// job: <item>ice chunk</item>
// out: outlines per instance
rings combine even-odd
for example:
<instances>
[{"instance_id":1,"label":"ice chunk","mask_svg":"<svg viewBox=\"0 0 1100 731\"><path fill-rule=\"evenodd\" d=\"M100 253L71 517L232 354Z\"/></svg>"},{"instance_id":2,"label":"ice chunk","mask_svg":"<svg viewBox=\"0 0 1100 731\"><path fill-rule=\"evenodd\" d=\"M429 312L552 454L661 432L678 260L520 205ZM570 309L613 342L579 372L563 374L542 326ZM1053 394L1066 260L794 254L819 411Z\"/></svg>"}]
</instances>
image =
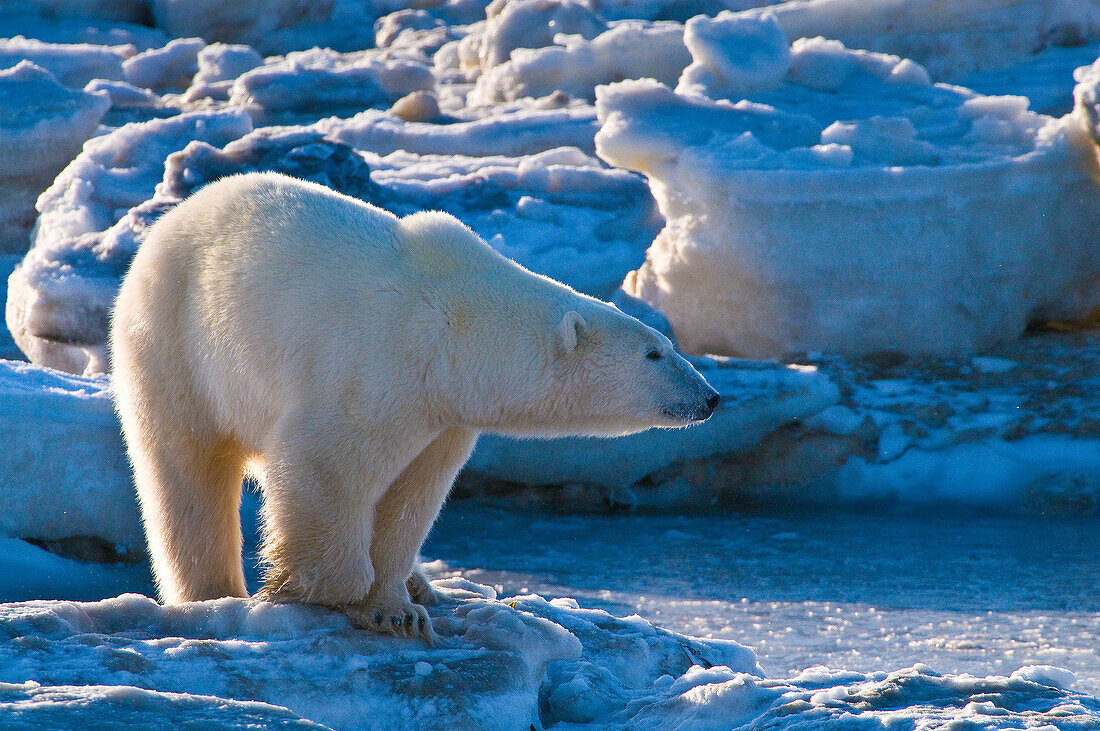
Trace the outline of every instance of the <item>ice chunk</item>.
<instances>
[{"instance_id":1,"label":"ice chunk","mask_svg":"<svg viewBox=\"0 0 1100 731\"><path fill-rule=\"evenodd\" d=\"M91 535L114 544L140 549L145 543L124 447L114 412L109 380L105 377L83 378L20 362L0 361L0 444L0 473L5 476L0 496L0 535L21 538L54 539Z\"/></svg>"},{"instance_id":2,"label":"ice chunk","mask_svg":"<svg viewBox=\"0 0 1100 731\"><path fill-rule=\"evenodd\" d=\"M1028 111L1026 100L1014 97L982 97L962 88L931 84L919 67L896 57L846 49L836 41L803 38L792 45L790 70L781 85L757 92L737 103L677 93L651 81L624 82L599 89L597 108L602 124L596 150L608 162L646 173L667 223L640 269L626 278L623 289L665 312L685 350L767 358L806 350L855 354L894 349L908 352L968 354L1019 335L1031 320L1082 317L1100 303L1094 283L1100 260L1087 232L1100 224L1096 157L1078 118L1055 120Z\"/></svg>"},{"instance_id":3,"label":"ice chunk","mask_svg":"<svg viewBox=\"0 0 1100 731\"><path fill-rule=\"evenodd\" d=\"M0 41L0 69L13 66L25 60L49 71L64 85L79 89L93 79L124 80L123 61L135 53L136 49L131 46L110 47L87 44L63 44L45 43L37 40L17 37Z\"/></svg>"},{"instance_id":4,"label":"ice chunk","mask_svg":"<svg viewBox=\"0 0 1100 731\"><path fill-rule=\"evenodd\" d=\"M779 84L789 69L790 53L788 39L772 14L766 14L757 18L745 18L725 11L714 18L699 16L686 23L684 40L693 60L680 77L676 92L701 94L713 98L739 99L752 92L773 87Z\"/></svg>"},{"instance_id":5,"label":"ice chunk","mask_svg":"<svg viewBox=\"0 0 1100 731\"><path fill-rule=\"evenodd\" d=\"M531 97L541 97L556 91L565 92L577 98L592 100L596 85L624 79L651 78L672 84L692 59L683 41L684 30L681 24L664 22L623 21L589 41L577 35L563 35L555 39L556 45L538 49L518 49L512 52L510 60L485 71L470 94L471 103L488 103Z\"/></svg>"},{"instance_id":6,"label":"ice chunk","mask_svg":"<svg viewBox=\"0 0 1100 731\"><path fill-rule=\"evenodd\" d=\"M35 218L34 201L71 159L76 156L85 140L92 136L111 103L107 94L71 90L58 83L52 74L28 61L22 61L12 69L0 70L0 253L24 251L29 243L29 232Z\"/></svg>"},{"instance_id":7,"label":"ice chunk","mask_svg":"<svg viewBox=\"0 0 1100 731\"><path fill-rule=\"evenodd\" d=\"M436 80L428 68L416 62L399 59L381 59L369 53L341 54L329 49L316 48L309 51L293 53L247 72L236 79L230 90L230 103L247 107L257 116L270 117L283 113L292 115L295 121L312 120L335 113L344 116L378 105L388 106L398 99L415 91L432 89Z\"/></svg>"},{"instance_id":8,"label":"ice chunk","mask_svg":"<svg viewBox=\"0 0 1100 731\"><path fill-rule=\"evenodd\" d=\"M128 125L91 141L37 201L39 216L30 253L10 277L5 321L15 340L32 361L70 372L97 372L106 369L104 343L108 312L117 290L119 280L135 250L125 241L104 241L104 233L132 208L149 199L163 176L165 158L192 140L207 140L221 145L250 131L252 123L243 111L189 114Z\"/></svg>"},{"instance_id":9,"label":"ice chunk","mask_svg":"<svg viewBox=\"0 0 1100 731\"><path fill-rule=\"evenodd\" d=\"M754 677L761 673L753 651L731 641L695 639L657 628L641 620L621 620L603 611L577 608L575 602L549 602L535 594L496 601L453 590L440 581L435 587L449 599L429 611L440 642L434 647L350 629L344 616L321 608L230 599L162 607L146 597L130 594L92 603L38 601L0 605L0 706L8 716L78 722L87 718L74 716L73 686L80 683L88 714L113 712L138 724L167 718L206 724L227 722L290 723L296 716L334 728L359 728L367 717L374 726L433 727L444 717L447 727L517 729L581 719L596 708L608 717L649 698L656 677L689 675L698 684L736 671ZM729 667L692 671L692 659ZM131 689L138 676L145 691ZM16 679L34 677L33 685ZM678 693L690 684L681 679Z\"/></svg>"},{"instance_id":10,"label":"ice chunk","mask_svg":"<svg viewBox=\"0 0 1100 731\"><path fill-rule=\"evenodd\" d=\"M574 0L512 0L502 3L494 3L488 7L488 22L484 32L480 37L479 59L482 66L487 68L506 62L516 48L538 48L551 45L558 34L575 35L585 39L592 39L607 29L607 23L600 18L584 3Z\"/></svg>"},{"instance_id":11,"label":"ice chunk","mask_svg":"<svg viewBox=\"0 0 1100 731\"><path fill-rule=\"evenodd\" d=\"M1049 46L1076 46L1100 36L1100 8L1087 0L1018 0L1006 3L990 3L983 0L956 0L947 4L936 0L881 0L872 4L855 0L809 0L781 4L763 9L745 11L744 16L757 18L772 12L790 40L820 36L841 41L847 46L892 54L912 59L925 66L936 80L954 80L967 73L1000 67L1024 59Z\"/></svg>"},{"instance_id":12,"label":"ice chunk","mask_svg":"<svg viewBox=\"0 0 1100 731\"><path fill-rule=\"evenodd\" d=\"M135 86L159 90L174 88L179 89L186 88L198 70L198 55L206 44L201 38L183 38L173 40L161 48L153 49L138 54L123 62L123 70L127 81Z\"/></svg>"},{"instance_id":13,"label":"ice chunk","mask_svg":"<svg viewBox=\"0 0 1100 731\"><path fill-rule=\"evenodd\" d=\"M443 125L405 122L389 114L376 110L367 110L347 119L330 119L319 122L316 127L328 136L357 148L384 155L400 150L415 154L452 155L483 157L497 155L518 156L541 152L560 147L576 147L588 152L594 151L594 136L599 127L592 106L557 110L525 110L503 113L476 120Z\"/></svg>"}]
</instances>

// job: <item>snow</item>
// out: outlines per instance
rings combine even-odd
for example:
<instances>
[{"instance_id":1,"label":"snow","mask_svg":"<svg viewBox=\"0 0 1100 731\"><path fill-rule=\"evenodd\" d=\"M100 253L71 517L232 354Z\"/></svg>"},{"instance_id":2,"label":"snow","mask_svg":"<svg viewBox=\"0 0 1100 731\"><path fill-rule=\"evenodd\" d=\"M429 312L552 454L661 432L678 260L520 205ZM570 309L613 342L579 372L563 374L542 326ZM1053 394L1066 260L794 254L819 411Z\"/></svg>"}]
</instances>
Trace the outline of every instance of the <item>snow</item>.
<instances>
[{"instance_id":1,"label":"snow","mask_svg":"<svg viewBox=\"0 0 1100 731\"><path fill-rule=\"evenodd\" d=\"M926 67L936 80L954 80L965 74L1007 66L1048 47L1075 46L1100 37L1100 8L1087 0L1016 0L1000 3L990 3L983 0L955 0L947 4L936 0L881 0L872 4L849 0L808 0L804 2L789 2L765 9L747 10L744 16L757 17L770 13L774 15L790 40L820 36L837 40L849 47L881 52L909 58Z\"/></svg>"},{"instance_id":2,"label":"snow","mask_svg":"<svg viewBox=\"0 0 1100 731\"><path fill-rule=\"evenodd\" d=\"M80 88L93 79L124 80L123 62L137 51L132 45L104 46L88 44L72 44L50 43L18 36L0 41L0 69L14 66L23 61L29 61L53 74L61 83L74 88Z\"/></svg>"},{"instance_id":3,"label":"snow","mask_svg":"<svg viewBox=\"0 0 1100 731\"><path fill-rule=\"evenodd\" d=\"M29 228L34 218L34 201L37 196L78 152L84 141L94 133L111 103L105 93L73 91L61 85L49 71L25 60L8 69L0 70L0 202L0 252L18 253L27 249Z\"/></svg>"},{"instance_id":4,"label":"snow","mask_svg":"<svg viewBox=\"0 0 1100 731\"><path fill-rule=\"evenodd\" d=\"M1092 245L1076 232L1100 222L1096 161L1080 112L1058 120L1031 113L1021 97L981 97L958 87L931 84L924 70L909 60L845 48L834 40L804 39L792 44L785 81L741 100L711 99L698 92L722 93L726 85L710 70L705 78L686 72L677 91L652 80L626 81L598 89L597 107L602 127L596 138L598 154L608 163L645 173L667 224L648 251L646 263L626 278L623 289L665 313L687 352L782 358L798 352L823 351L854 355L889 349L928 354L970 354L1019 336L1031 321L1083 317L1100 303L1093 285L1098 266ZM704 22L710 40L696 68L713 68L720 48L739 48L743 37L775 32L772 16L764 15L755 31L744 20ZM786 51L772 44L773 72L787 66Z\"/></svg>"},{"instance_id":5,"label":"snow","mask_svg":"<svg viewBox=\"0 0 1100 731\"><path fill-rule=\"evenodd\" d=\"M167 119L131 124L89 141L81 152L37 200L38 212L31 250L9 278L6 323L17 344L34 362L76 373L105 371L105 343L108 312L117 291L118 282L135 251L128 242L104 236L125 212L149 198L163 175L165 157L193 140L208 140L222 144L250 132L252 123L244 112L189 113Z\"/></svg>"},{"instance_id":6,"label":"snow","mask_svg":"<svg viewBox=\"0 0 1100 731\"><path fill-rule=\"evenodd\" d=\"M231 103L249 109L257 119L288 121L305 121L344 109L358 111L366 107L381 105L388 106L403 96L419 90L430 90L434 84L434 78L430 70L422 64L402 59L381 60L369 52L341 54L329 49L314 48L308 51L296 52L246 72L237 78L231 87L229 98Z\"/></svg>"},{"instance_id":7,"label":"snow","mask_svg":"<svg viewBox=\"0 0 1100 731\"><path fill-rule=\"evenodd\" d=\"M129 594L93 603L33 601L0 606L0 678L6 683L36 683L22 688L2 687L11 695L39 697L55 686L61 698L42 703L61 721L83 719L81 708L65 707L74 686L94 686L82 692L96 695L108 693L102 686L117 686L112 699L142 723L179 714L182 720L197 722L212 711L212 697L235 699L224 712L230 720L246 711L276 714L281 706L298 715L334 728L359 728L365 719L378 726L422 727L442 719L457 727L527 728L540 720L540 692L554 695L556 686L595 680L609 703L630 701L653 677L690 670L692 656L712 658L745 673L760 673L752 651L729 641L692 639L654 627L644 620L619 620L600 610L585 610L529 595L496 600L492 589L455 579L436 585L451 601L430 610L439 639L433 648L418 642L392 640L353 630L343 616L323 609L234 599L164 607L143 596ZM557 695L556 711L568 718L574 706ZM134 688L133 697L122 703L126 687ZM21 706L14 702L4 710L19 712Z\"/></svg>"},{"instance_id":8,"label":"snow","mask_svg":"<svg viewBox=\"0 0 1100 731\"><path fill-rule=\"evenodd\" d=\"M892 672L861 673L812 667L787 679L765 678L749 649L730 641L693 639L663 630L636 616L617 619L603 610L581 608L572 600L523 595L496 600L493 589L452 578L436 584L450 601L430 611L441 639L435 647L353 631L342 616L323 609L232 599L164 607L133 593L93 603L37 601L0 605L0 702L11 721L83 724L112 712L137 724L168 721L243 724L247 721L291 725L299 719L335 728L354 728L369 717L371 725L404 727L436 724L441 717L455 727L525 728L552 724L556 728L590 727L590 723L637 728L736 728L766 724L778 728L798 728L843 719L866 725L966 721L979 728L1023 728L1051 722L1061 729L1091 728L1100 716L1100 702L1067 688L1074 675L1057 667L1030 665L1007 676L941 675L923 664Z\"/></svg>"},{"instance_id":9,"label":"snow","mask_svg":"<svg viewBox=\"0 0 1100 731\"><path fill-rule=\"evenodd\" d=\"M144 542L128 464L114 412L109 383L106 377L83 378L16 361L0 361L0 442L6 446L0 453L0 534L16 538L59 539L80 536L95 536L111 543L139 549Z\"/></svg>"}]
</instances>

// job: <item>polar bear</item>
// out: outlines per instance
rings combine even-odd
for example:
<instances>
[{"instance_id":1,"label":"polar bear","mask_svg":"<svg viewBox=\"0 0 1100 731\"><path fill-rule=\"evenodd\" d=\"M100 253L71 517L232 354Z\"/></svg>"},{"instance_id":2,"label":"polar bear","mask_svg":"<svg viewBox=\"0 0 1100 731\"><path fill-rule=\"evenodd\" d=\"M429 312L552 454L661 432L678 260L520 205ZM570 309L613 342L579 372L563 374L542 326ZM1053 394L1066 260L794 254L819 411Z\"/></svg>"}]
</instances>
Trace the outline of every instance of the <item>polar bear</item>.
<instances>
[{"instance_id":1,"label":"polar bear","mask_svg":"<svg viewBox=\"0 0 1100 731\"><path fill-rule=\"evenodd\" d=\"M158 589L168 603L247 595L242 568L239 505L245 469L256 475L263 491L264 599L321 604L344 612L356 626L399 636L434 637L424 606L436 598L415 565L418 551L480 431L528 436L621 435L653 427L680 427L708 418L720 397L663 336L617 309L509 261L448 213L420 212L403 218L313 183L267 172L226 177L200 190L157 221L134 259L117 299L110 338L117 404L132 461Z\"/></svg>"}]
</instances>

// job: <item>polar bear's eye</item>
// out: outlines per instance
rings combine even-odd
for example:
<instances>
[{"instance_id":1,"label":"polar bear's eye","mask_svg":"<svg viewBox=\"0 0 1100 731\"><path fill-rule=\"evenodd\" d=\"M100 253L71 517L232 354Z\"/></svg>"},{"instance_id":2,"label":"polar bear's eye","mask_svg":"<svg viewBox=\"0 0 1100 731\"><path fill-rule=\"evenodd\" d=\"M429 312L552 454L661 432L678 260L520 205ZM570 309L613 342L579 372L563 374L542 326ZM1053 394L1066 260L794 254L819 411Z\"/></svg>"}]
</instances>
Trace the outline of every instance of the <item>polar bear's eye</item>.
<instances>
[{"instance_id":1,"label":"polar bear's eye","mask_svg":"<svg viewBox=\"0 0 1100 731\"><path fill-rule=\"evenodd\" d=\"M652 361L659 361L662 357L661 353L655 349L650 349L646 354L646 358Z\"/></svg>"}]
</instances>

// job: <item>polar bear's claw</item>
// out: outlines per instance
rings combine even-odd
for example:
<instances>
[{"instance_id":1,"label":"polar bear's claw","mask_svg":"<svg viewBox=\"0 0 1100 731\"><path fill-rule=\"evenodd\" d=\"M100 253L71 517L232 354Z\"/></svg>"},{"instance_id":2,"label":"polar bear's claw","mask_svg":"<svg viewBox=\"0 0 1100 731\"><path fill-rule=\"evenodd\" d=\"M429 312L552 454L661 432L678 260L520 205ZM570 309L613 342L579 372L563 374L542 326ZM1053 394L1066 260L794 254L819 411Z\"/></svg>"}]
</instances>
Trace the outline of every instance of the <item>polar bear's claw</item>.
<instances>
[{"instance_id":1,"label":"polar bear's claw","mask_svg":"<svg viewBox=\"0 0 1100 731\"><path fill-rule=\"evenodd\" d=\"M427 612L423 607L408 601L381 598L368 600L360 604L347 605L341 609L355 627L399 638L420 638L434 645L435 637Z\"/></svg>"}]
</instances>

